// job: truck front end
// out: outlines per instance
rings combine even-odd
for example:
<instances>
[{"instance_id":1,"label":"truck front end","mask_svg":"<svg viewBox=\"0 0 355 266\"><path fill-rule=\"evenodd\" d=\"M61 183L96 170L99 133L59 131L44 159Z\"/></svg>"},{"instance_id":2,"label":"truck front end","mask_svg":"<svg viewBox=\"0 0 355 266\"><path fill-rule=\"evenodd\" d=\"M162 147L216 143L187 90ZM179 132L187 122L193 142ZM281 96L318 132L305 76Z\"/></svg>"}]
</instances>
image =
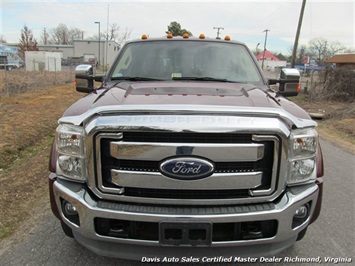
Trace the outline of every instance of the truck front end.
<instances>
[{"instance_id":1,"label":"truck front end","mask_svg":"<svg viewBox=\"0 0 355 266\"><path fill-rule=\"evenodd\" d=\"M171 40L133 42L122 49L103 86L94 96L87 96L77 105L72 106L60 120L52 150L49 179L52 210L59 219L66 234L74 237L81 244L100 255L130 259L155 258L160 261L163 257L196 258L201 262L204 258L219 257L254 257L274 255L284 250L303 237L308 225L317 219L321 207L323 165L322 157L314 122L304 117L297 117L288 110L299 110L295 107L288 108L285 100L278 101L276 94L268 90L258 67L254 67L259 84L248 82L224 81L220 76L206 79L206 74L193 78L179 70L169 70L169 78L158 78L151 74L138 78L127 73L132 71L128 65L135 60L133 52L129 50L130 46L159 48L159 58L164 54L157 44L163 44L176 50L165 53L171 57L162 59L163 69L178 65L179 47L188 53L187 40L179 40L173 44ZM200 51L205 44L208 49L225 48L223 41L200 41L193 42ZM80 113L79 108L90 102L90 107ZM247 51L241 44L228 42L227 45L241 46ZM203 68L201 60L193 66ZM254 58L247 53L252 63Z\"/></svg>"}]
</instances>

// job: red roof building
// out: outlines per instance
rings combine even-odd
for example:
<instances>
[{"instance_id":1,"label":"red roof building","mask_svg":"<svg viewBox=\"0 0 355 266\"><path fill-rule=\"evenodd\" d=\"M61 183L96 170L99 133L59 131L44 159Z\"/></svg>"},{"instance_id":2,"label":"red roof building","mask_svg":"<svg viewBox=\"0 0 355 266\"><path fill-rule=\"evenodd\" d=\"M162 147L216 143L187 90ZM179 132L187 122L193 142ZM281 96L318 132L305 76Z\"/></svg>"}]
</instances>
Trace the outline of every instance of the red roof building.
<instances>
[{"instance_id":1,"label":"red roof building","mask_svg":"<svg viewBox=\"0 0 355 266\"><path fill-rule=\"evenodd\" d=\"M280 59L273 54L267 50L265 50L265 56L265 57L264 58L264 53L264 52L262 52L256 56L257 61L258 60L262 60L263 58L263 56L265 61L266 60L280 61Z\"/></svg>"}]
</instances>

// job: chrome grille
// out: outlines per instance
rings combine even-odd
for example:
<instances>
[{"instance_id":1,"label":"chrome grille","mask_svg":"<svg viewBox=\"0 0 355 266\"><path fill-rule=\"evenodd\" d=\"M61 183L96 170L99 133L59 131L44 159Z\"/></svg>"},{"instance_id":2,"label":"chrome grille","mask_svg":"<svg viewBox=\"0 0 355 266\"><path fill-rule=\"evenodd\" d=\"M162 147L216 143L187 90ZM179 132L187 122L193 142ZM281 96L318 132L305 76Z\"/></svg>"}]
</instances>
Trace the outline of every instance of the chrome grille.
<instances>
[{"instance_id":1,"label":"chrome grille","mask_svg":"<svg viewBox=\"0 0 355 266\"><path fill-rule=\"evenodd\" d=\"M164 203L173 200L182 200L191 201L201 205L204 200L222 199L254 199L259 196L271 195L275 190L276 185L279 144L279 138L274 135L263 135L232 133L183 133L149 131L145 132L123 131L119 133L101 133L96 136L97 176L98 189L104 194L116 196L123 200L142 202L153 198L156 203ZM184 181L167 178L159 172L159 163L168 157L187 155L205 158L214 162L215 170L212 176L196 181Z\"/></svg>"}]
</instances>

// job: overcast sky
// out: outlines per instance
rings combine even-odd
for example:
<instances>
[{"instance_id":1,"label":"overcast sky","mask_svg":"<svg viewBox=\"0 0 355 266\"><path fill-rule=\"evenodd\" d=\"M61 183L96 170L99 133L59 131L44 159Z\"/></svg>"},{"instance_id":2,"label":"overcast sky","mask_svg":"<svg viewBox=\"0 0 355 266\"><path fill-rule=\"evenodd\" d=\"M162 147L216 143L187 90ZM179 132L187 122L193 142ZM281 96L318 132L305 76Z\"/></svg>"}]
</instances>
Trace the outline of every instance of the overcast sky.
<instances>
[{"instance_id":1,"label":"overcast sky","mask_svg":"<svg viewBox=\"0 0 355 266\"><path fill-rule=\"evenodd\" d=\"M84 31L84 38L98 34L98 25L94 21L100 21L101 31L106 31L108 24L116 23L123 28L128 28L131 32L131 39L139 38L143 33L153 37L160 37L164 35L168 24L173 21L179 22L182 26L197 36L202 33L209 37L216 37L217 32L213 27L223 27L222 36L229 35L232 39L244 42L248 45L250 49L255 49L258 43L261 50L264 45L265 35L264 30L268 29L267 49L287 54L293 45L301 7L303 0L264 1L260 0L252 1L160 1L103 1L95 0L77 1L59 0L35 1L1 0L1 6L0 34L10 43L18 43L21 30L25 24L33 31L35 37L39 40L44 28L48 30L64 23L70 28L75 27ZM355 48L355 0L339 1L329 1L307 0L300 38L300 44L307 44L310 39L321 37L330 41L338 41L350 48Z\"/></svg>"}]
</instances>

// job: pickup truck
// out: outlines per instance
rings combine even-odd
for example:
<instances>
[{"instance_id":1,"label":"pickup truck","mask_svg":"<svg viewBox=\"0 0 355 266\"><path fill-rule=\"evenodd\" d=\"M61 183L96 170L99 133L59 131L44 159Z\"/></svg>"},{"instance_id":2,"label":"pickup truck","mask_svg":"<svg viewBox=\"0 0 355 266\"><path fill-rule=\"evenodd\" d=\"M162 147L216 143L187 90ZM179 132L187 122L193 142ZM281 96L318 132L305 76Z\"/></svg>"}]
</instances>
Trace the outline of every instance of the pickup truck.
<instances>
[{"instance_id":1,"label":"pickup truck","mask_svg":"<svg viewBox=\"0 0 355 266\"><path fill-rule=\"evenodd\" d=\"M76 68L76 90L88 94L68 108L60 119L51 151L49 182L51 208L55 216L60 220L64 233L98 255L151 262L161 262L173 257L175 261L210 261L219 257L223 263L232 258L273 256L288 248L305 235L308 226L318 218L322 203L323 161L315 123L305 111L284 96L295 92L286 91L286 87L297 88L295 78L266 79L255 58L245 44L229 39L211 39L201 35L197 37L174 37L169 34L163 38L149 38L145 35L124 45L110 69L105 76L94 74L93 66L81 65ZM270 89L270 84L280 83L279 91ZM95 87L95 81L102 84Z\"/></svg>"}]
</instances>

